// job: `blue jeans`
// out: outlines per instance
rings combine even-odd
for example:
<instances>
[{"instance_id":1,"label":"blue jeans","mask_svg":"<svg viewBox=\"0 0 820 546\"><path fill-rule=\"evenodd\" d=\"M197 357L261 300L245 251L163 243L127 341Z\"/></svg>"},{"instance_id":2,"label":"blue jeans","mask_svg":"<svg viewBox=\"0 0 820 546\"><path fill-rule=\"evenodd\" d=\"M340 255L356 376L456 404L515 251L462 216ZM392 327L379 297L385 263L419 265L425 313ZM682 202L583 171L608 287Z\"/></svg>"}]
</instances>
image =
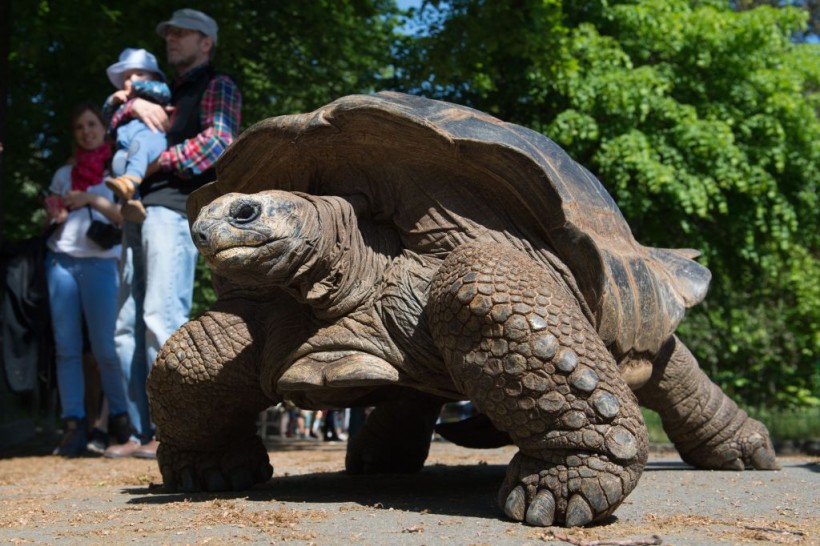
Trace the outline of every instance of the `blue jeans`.
<instances>
[{"instance_id":1,"label":"blue jeans","mask_svg":"<svg viewBox=\"0 0 820 546\"><path fill-rule=\"evenodd\" d=\"M84 400L85 394L83 368L83 337L82 324L85 317L91 349L99 368L103 392L108 400L111 416L127 412L127 399L124 379L114 341L114 331L117 309L117 297L118 283L117 262L116 258L76 258L64 253L48 252L46 258L46 270L56 354L57 383L61 401L63 418L85 418Z\"/></svg>"},{"instance_id":2,"label":"blue jeans","mask_svg":"<svg viewBox=\"0 0 820 546\"><path fill-rule=\"evenodd\" d=\"M120 278L119 311L117 316L115 341L117 351L128 386L129 402L129 417L139 439L144 443L152 439L154 432L149 411L146 389L147 377L162 345L188 319L191 308L197 251L191 238L187 218L180 213L160 206L148 206L146 221L140 225L125 221Z\"/></svg>"}]
</instances>

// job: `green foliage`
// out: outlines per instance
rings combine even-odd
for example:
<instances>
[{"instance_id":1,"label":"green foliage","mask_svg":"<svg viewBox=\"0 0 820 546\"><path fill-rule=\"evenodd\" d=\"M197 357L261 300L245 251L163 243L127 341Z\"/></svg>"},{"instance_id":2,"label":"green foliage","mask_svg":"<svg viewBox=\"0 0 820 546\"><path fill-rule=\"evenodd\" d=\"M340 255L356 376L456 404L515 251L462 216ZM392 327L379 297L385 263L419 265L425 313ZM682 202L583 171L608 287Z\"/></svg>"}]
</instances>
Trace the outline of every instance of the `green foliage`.
<instances>
[{"instance_id":1,"label":"green foliage","mask_svg":"<svg viewBox=\"0 0 820 546\"><path fill-rule=\"evenodd\" d=\"M461 102L542 131L562 145L577 160L592 169L612 193L639 240L646 245L697 248L714 274L711 293L682 326L681 333L716 381L746 403L817 404L820 381L815 370L820 356L820 281L817 183L820 179L820 125L817 114L820 97L820 45L793 42L791 38L805 28L805 11L764 7L737 13L718 1L638 0L615 2L519 2L509 13L488 3L461 1L436 3L429 34L419 39L418 61L408 70L406 88ZM516 41L516 48L483 46L483 35L499 33L495 40Z\"/></svg>"},{"instance_id":2,"label":"green foliage","mask_svg":"<svg viewBox=\"0 0 820 546\"><path fill-rule=\"evenodd\" d=\"M212 282L211 272L201 255L197 262L195 273L193 303L191 313L191 317L197 317L210 308L217 298Z\"/></svg>"}]
</instances>

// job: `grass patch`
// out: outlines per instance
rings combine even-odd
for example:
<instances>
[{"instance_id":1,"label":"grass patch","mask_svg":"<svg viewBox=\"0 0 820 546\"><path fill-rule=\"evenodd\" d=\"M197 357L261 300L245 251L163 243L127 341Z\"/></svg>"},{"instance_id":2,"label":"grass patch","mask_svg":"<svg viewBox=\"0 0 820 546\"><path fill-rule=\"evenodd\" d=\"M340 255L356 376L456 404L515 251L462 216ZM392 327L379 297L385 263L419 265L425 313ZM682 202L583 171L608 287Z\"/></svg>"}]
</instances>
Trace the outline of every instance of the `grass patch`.
<instances>
[{"instance_id":1,"label":"grass patch","mask_svg":"<svg viewBox=\"0 0 820 546\"><path fill-rule=\"evenodd\" d=\"M769 430L772 440L776 441L789 440L807 440L820 438L820 407L811 407L786 410L767 408L744 408L750 416L762 422ZM660 417L657 413L645 408L641 408L642 413L646 424L650 443L666 443L670 442L663 430Z\"/></svg>"},{"instance_id":2,"label":"grass patch","mask_svg":"<svg viewBox=\"0 0 820 546\"><path fill-rule=\"evenodd\" d=\"M766 425L773 440L777 441L786 440L799 440L820 439L820 407L807 407L789 410L766 408L744 408L749 415ZM645 408L641 408L642 414L648 430L649 443L660 444L671 443L663 429L660 417L656 412ZM462 409L458 404L446 404L442 416L442 422L454 422L463 418L461 413Z\"/></svg>"},{"instance_id":3,"label":"grass patch","mask_svg":"<svg viewBox=\"0 0 820 546\"><path fill-rule=\"evenodd\" d=\"M820 407L812 407L787 410L768 408L745 408L748 414L767 426L773 440L797 440L820 439Z\"/></svg>"},{"instance_id":4,"label":"grass patch","mask_svg":"<svg viewBox=\"0 0 820 546\"><path fill-rule=\"evenodd\" d=\"M648 438L650 443L659 444L671 443L671 442L663 430L659 414L651 410L645 408L641 408L641 411L648 430Z\"/></svg>"}]
</instances>

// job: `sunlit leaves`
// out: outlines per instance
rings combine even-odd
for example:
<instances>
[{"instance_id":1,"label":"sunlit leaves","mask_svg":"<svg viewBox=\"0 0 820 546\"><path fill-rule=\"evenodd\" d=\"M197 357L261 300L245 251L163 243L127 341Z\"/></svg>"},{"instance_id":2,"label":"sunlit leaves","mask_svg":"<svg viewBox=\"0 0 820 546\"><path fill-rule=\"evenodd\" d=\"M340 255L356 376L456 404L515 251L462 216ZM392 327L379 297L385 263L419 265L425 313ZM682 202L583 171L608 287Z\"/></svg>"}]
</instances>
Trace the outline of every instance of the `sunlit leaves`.
<instances>
[{"instance_id":1,"label":"sunlit leaves","mask_svg":"<svg viewBox=\"0 0 820 546\"><path fill-rule=\"evenodd\" d=\"M484 49L475 36L493 35L498 28L509 29L516 20L494 10L492 22L482 19L484 2L444 2L428 42L446 46L446 55L428 57L427 74L436 75L437 96L469 104L545 132L596 173L616 198L637 237L646 244L698 248L715 276L707 303L695 311L684 331L689 343L713 365L712 375L748 401L794 402L793 393L820 388L814 368L820 351L816 330L820 315L818 260L819 239L817 186L820 170L820 50L818 45L794 43L791 38L805 26L805 11L767 7L740 12L730 10L725 2L676 0L593 1L561 3L562 19L539 11L528 1L518 6L521 13L552 23L552 30L539 35L519 31L515 39L531 43L518 49L542 55L506 56ZM501 74L507 66L524 67L526 78L519 80Z\"/></svg>"}]
</instances>

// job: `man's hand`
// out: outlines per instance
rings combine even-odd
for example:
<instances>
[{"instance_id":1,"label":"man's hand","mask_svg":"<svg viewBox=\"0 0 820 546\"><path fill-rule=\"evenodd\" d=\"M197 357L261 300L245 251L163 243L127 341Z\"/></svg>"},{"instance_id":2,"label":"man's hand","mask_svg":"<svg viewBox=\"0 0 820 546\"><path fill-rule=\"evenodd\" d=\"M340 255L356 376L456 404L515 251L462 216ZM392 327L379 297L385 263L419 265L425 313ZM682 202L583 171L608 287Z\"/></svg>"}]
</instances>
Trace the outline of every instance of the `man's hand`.
<instances>
[{"instance_id":1,"label":"man's hand","mask_svg":"<svg viewBox=\"0 0 820 546\"><path fill-rule=\"evenodd\" d=\"M131 111L134 116L142 121L154 132L166 132L169 127L170 119L166 108L141 98L136 98L131 107Z\"/></svg>"}]
</instances>

